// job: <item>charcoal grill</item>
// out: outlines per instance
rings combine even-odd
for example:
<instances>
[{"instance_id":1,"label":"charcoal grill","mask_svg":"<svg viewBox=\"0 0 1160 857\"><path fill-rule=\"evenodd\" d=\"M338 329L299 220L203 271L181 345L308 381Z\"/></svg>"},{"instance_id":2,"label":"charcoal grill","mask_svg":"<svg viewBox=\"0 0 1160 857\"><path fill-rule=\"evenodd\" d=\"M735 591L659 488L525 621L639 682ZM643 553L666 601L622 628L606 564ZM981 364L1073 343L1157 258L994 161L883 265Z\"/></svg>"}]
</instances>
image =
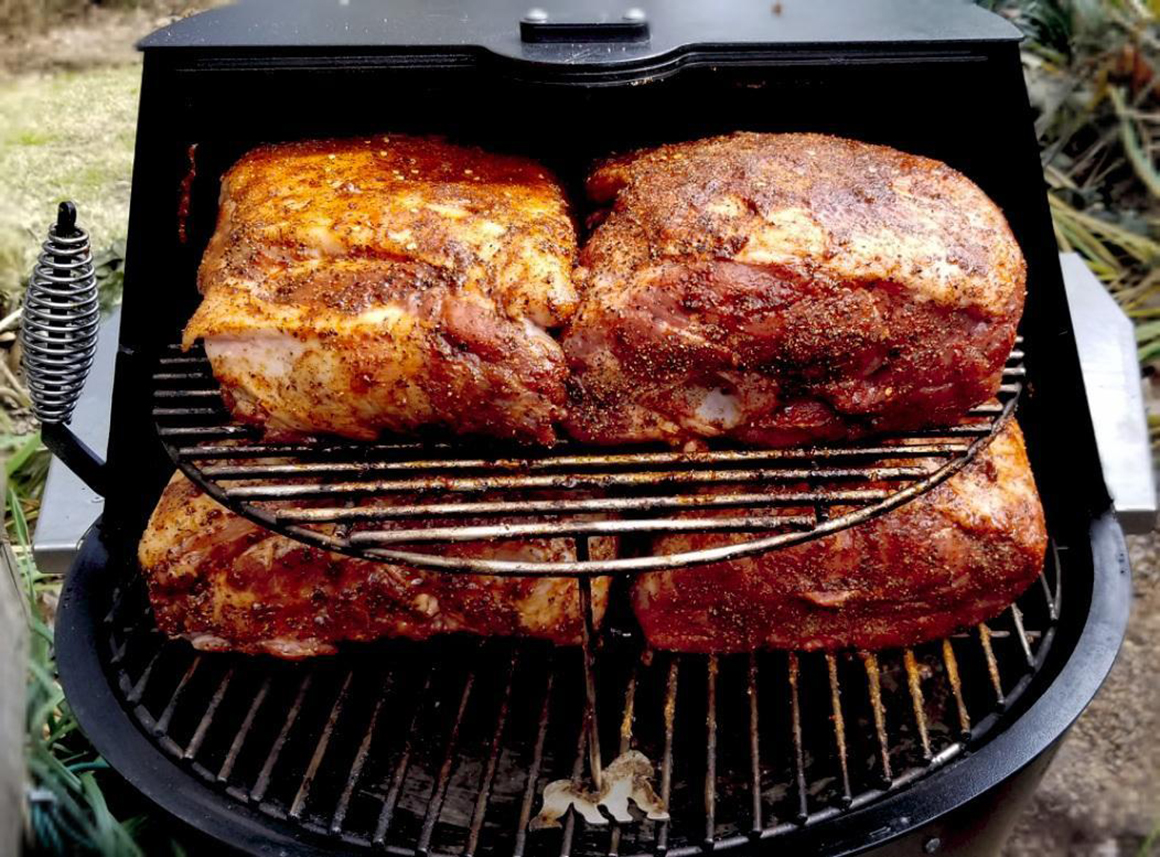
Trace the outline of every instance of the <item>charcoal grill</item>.
<instances>
[{"instance_id":1,"label":"charcoal grill","mask_svg":"<svg viewBox=\"0 0 1160 857\"><path fill-rule=\"evenodd\" d=\"M587 1L535 11L505 0L482 3L250 0L178 22L146 39L121 333L107 463L76 444L63 418L47 421L44 437L107 495L106 512L84 541L62 595L57 634L61 679L80 722L103 755L148 797L209 837L249 853L676 855L742 849L796 853L993 853L1059 740L1107 675L1127 618L1126 553L1101 475L1060 277L1013 27L973 6L904 0L755 4L646 3L624 10ZM423 438L418 443L265 445L222 413L203 355L173 350L197 297L193 276L215 218L219 175L245 150L259 141L391 131L437 132L543 158L575 189L591 159L620 148L740 129L829 131L940 158L967 173L1003 208L1029 262L1028 307L999 403L981 407L953 429L850 445L767 452L717 446L705 452L557 449L544 453ZM382 642L303 666L195 652L156 633L135 567L135 542L175 462L223 504L286 535L347 553L434 567L448 564L423 547L445 540L566 533L577 537L577 564L459 563L451 572L577 574L584 594L591 576L702 563L718 554L588 560L587 536L715 526L746 534L729 553L770 550L857 523L903 503L954 473L1009 419L1017 402L1053 543L1043 577L1004 617L946 640L904 651L691 656L650 653L616 613L577 650L513 641ZM569 814L559 830L530 830L545 783L588 780L617 753L631 748L653 760L670 821L592 826ZM530 512L504 491L529 487L568 488L563 499L538 501L546 522L513 531L512 516ZM792 515L759 490L764 481L802 482ZM702 501L734 511L691 523L673 510ZM384 501L419 488L420 500L401 505ZM698 494L698 486L722 483L732 494ZM54 325L63 325L67 295L54 304Z\"/></svg>"}]
</instances>

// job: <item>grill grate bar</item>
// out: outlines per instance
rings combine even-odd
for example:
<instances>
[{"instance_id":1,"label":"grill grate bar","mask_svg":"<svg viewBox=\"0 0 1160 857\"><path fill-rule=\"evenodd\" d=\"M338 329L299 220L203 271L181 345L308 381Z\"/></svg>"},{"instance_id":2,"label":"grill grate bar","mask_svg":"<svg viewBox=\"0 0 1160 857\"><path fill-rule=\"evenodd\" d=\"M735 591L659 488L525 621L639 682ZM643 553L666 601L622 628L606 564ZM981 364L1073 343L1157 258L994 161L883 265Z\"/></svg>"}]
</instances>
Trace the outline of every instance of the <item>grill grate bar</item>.
<instances>
[{"instance_id":1,"label":"grill grate bar","mask_svg":"<svg viewBox=\"0 0 1160 857\"><path fill-rule=\"evenodd\" d=\"M378 531L361 531L350 535L349 543L355 547L421 543L442 543L514 538L547 537L662 532L730 532L769 531L785 529L808 529L816 522L813 516L793 515L765 515L738 517L698 519L690 518L628 520L543 522L452 527L436 527Z\"/></svg>"},{"instance_id":2,"label":"grill grate bar","mask_svg":"<svg viewBox=\"0 0 1160 857\"><path fill-rule=\"evenodd\" d=\"M909 647L904 650L904 662L909 692L922 747L924 760L929 763L933 757L931 746L925 709L925 703L921 683L921 671L913 650Z\"/></svg>"},{"instance_id":3,"label":"grill grate bar","mask_svg":"<svg viewBox=\"0 0 1160 857\"><path fill-rule=\"evenodd\" d=\"M1026 662L1029 667L1034 667L1035 663L1035 658L1030 645L1029 636L1024 626L1023 615L1018 605L1013 603L1009 609L1017 634L1017 638L1024 655Z\"/></svg>"},{"instance_id":4,"label":"grill grate bar","mask_svg":"<svg viewBox=\"0 0 1160 857\"><path fill-rule=\"evenodd\" d=\"M274 519L281 523L329 523L386 520L416 517L430 518L463 516L553 514L582 514L596 512L631 511L647 511L663 509L721 508L735 506L771 507L816 504L863 504L888 498L889 491L868 489L845 491L800 491L781 494L756 493L734 494L705 494L611 498L588 498L577 500L536 500L501 502L443 503L391 506L362 506L275 510Z\"/></svg>"},{"instance_id":5,"label":"grill grate bar","mask_svg":"<svg viewBox=\"0 0 1160 857\"><path fill-rule=\"evenodd\" d=\"M1054 568L1055 580L1054 591L1048 582L1045 571L1041 571L1040 580L1050 612L1052 622L1058 621L1061 597L1061 587L1062 581L1060 573L1061 566L1058 546L1055 541L1051 539L1051 554L1052 560L1051 567Z\"/></svg>"},{"instance_id":6,"label":"grill grate bar","mask_svg":"<svg viewBox=\"0 0 1160 857\"><path fill-rule=\"evenodd\" d=\"M415 727L419 720L432 681L433 671L429 669L425 677L423 685L416 698L416 702L405 735L404 744L392 774L391 785L383 804L372 841L376 845L383 845L389 831L407 770L410 764Z\"/></svg>"},{"instance_id":7,"label":"grill grate bar","mask_svg":"<svg viewBox=\"0 0 1160 857\"><path fill-rule=\"evenodd\" d=\"M367 726L357 751L343 789L332 816L329 829L332 834L341 834L354 790L361 778L369 754L384 701L393 685L393 674L389 673L384 683L383 690L376 698Z\"/></svg>"},{"instance_id":8,"label":"grill grate bar","mask_svg":"<svg viewBox=\"0 0 1160 857\"><path fill-rule=\"evenodd\" d=\"M218 416L222 414L221 406L214 406L210 407L156 407L152 409L151 413L154 418L169 418L180 417L184 418L193 417L207 417Z\"/></svg>"},{"instance_id":9,"label":"grill grate bar","mask_svg":"<svg viewBox=\"0 0 1160 857\"><path fill-rule=\"evenodd\" d=\"M979 623L978 628L979 638L986 662L987 670L995 695L997 703L1001 706L1005 704L1006 700L1002 687L1002 683L997 660L994 653L992 642L992 632L986 623Z\"/></svg>"},{"instance_id":10,"label":"grill grate bar","mask_svg":"<svg viewBox=\"0 0 1160 857\"><path fill-rule=\"evenodd\" d=\"M881 777L884 784L888 786L894 781L890 758L890 750L886 727L885 711L882 698L880 668L876 654L864 651L861 655L868 681L868 692L879 750L879 758L881 766Z\"/></svg>"},{"instance_id":11,"label":"grill grate bar","mask_svg":"<svg viewBox=\"0 0 1160 857\"><path fill-rule=\"evenodd\" d=\"M297 694L289 711L285 722L279 732L267 756L254 786L250 792L250 800L257 803L262 801L268 789L273 769L279 758L289 735L302 709L304 701L313 681L314 674L311 670L301 680Z\"/></svg>"},{"instance_id":12,"label":"grill grate bar","mask_svg":"<svg viewBox=\"0 0 1160 857\"><path fill-rule=\"evenodd\" d=\"M580 730L576 754L570 777L573 786L579 789L582 781L583 765L589 736L595 728L591 722L592 709L586 709L583 718L582 726ZM575 808L570 808L565 817L559 852L559 857L571 857L572 848L577 820L577 813Z\"/></svg>"},{"instance_id":13,"label":"grill grate bar","mask_svg":"<svg viewBox=\"0 0 1160 857\"><path fill-rule=\"evenodd\" d=\"M271 677L267 676L254 697L239 729L233 740L216 778L218 783L223 784L228 782L237 759L255 721L257 714L265 699L271 687Z\"/></svg>"},{"instance_id":14,"label":"grill grate bar","mask_svg":"<svg viewBox=\"0 0 1160 857\"><path fill-rule=\"evenodd\" d=\"M232 665L225 673L217 688L212 696L202 717L199 721L194 733L184 751L182 756L186 760L192 760L198 753L220 705L232 681L236 669Z\"/></svg>"},{"instance_id":15,"label":"grill grate bar","mask_svg":"<svg viewBox=\"0 0 1160 857\"><path fill-rule=\"evenodd\" d=\"M222 490L229 500L285 500L418 492L435 490L456 493L478 493L511 489L557 489L633 487L667 484L712 484L746 482L801 482L814 479L855 480L876 482L912 480L925 478L934 472L926 467L902 467L708 470L704 471L657 471L620 473L511 476L419 478L390 480L309 484L231 486Z\"/></svg>"},{"instance_id":16,"label":"grill grate bar","mask_svg":"<svg viewBox=\"0 0 1160 857\"><path fill-rule=\"evenodd\" d=\"M158 648L153 654L142 672L136 683L133 684L131 689L127 694L126 698L129 703L136 705L140 700L146 688L154 667L158 661L163 650ZM122 646L122 653L124 647L129 642L127 637ZM120 661L120 655L114 657L114 662Z\"/></svg>"},{"instance_id":17,"label":"grill grate bar","mask_svg":"<svg viewBox=\"0 0 1160 857\"><path fill-rule=\"evenodd\" d=\"M585 691L585 706L587 714L587 723L590 730L589 743L589 755L590 771L594 786L599 791L602 787L602 763L599 739L599 728L595 676L595 646L597 642L591 585L591 580L587 577L577 580L581 617L582 660ZM588 539L581 539L576 542L577 561L587 561L589 550Z\"/></svg>"},{"instance_id":18,"label":"grill grate bar","mask_svg":"<svg viewBox=\"0 0 1160 857\"><path fill-rule=\"evenodd\" d=\"M201 654L195 656L182 676L156 723L153 730L155 735L160 736L168 732L170 722L182 695L198 669L202 661Z\"/></svg>"},{"instance_id":19,"label":"grill grate bar","mask_svg":"<svg viewBox=\"0 0 1160 857\"><path fill-rule=\"evenodd\" d=\"M916 429L909 431L904 434L886 435L886 437L909 438L969 437L980 437L988 435L991 431L991 425L986 422L970 422L951 426ZM1015 392L1014 388L1006 392Z\"/></svg>"},{"instance_id":20,"label":"grill grate bar","mask_svg":"<svg viewBox=\"0 0 1160 857\"><path fill-rule=\"evenodd\" d=\"M298 820L302 814L316 775L330 742L332 734L346 701L353 677L353 671L348 669L340 690L332 706L327 720L316 744L315 748L291 805L289 816Z\"/></svg>"},{"instance_id":21,"label":"grill grate bar","mask_svg":"<svg viewBox=\"0 0 1160 857\"><path fill-rule=\"evenodd\" d=\"M1058 545L1053 541L1051 542L1052 550L1054 577L1055 582L1053 591L1052 606L1052 612L1051 614L1053 621L1058 619L1059 615L1059 608L1062 596L1062 582L1061 569Z\"/></svg>"},{"instance_id":22,"label":"grill grate bar","mask_svg":"<svg viewBox=\"0 0 1160 857\"><path fill-rule=\"evenodd\" d=\"M200 399L205 398L220 399L220 391L212 388L184 389L170 389L163 388L154 390L153 395L155 399L180 399L185 398ZM154 379L158 378L155 374Z\"/></svg>"},{"instance_id":23,"label":"grill grate bar","mask_svg":"<svg viewBox=\"0 0 1160 857\"><path fill-rule=\"evenodd\" d=\"M477 674L473 667L465 680L456 715L447 742L435 787L431 796L416 849L417 854L425 856L428 852L435 825L443 806L452 767L455 761L455 752L460 730Z\"/></svg>"},{"instance_id":24,"label":"grill grate bar","mask_svg":"<svg viewBox=\"0 0 1160 857\"><path fill-rule=\"evenodd\" d=\"M787 671L791 708L791 731L796 792L798 797L797 819L798 823L804 823L809 816L808 795L808 785L806 779L804 750L799 690L799 660L796 652L788 652L787 657Z\"/></svg>"},{"instance_id":25,"label":"grill grate bar","mask_svg":"<svg viewBox=\"0 0 1160 857\"><path fill-rule=\"evenodd\" d=\"M675 655L671 659L668 675L662 716L664 725L664 750L662 758L660 787L662 803L667 809L670 805L672 781L675 720L680 661L679 657ZM670 824L669 820L658 823L656 844L654 852L657 857L662 857L667 853Z\"/></svg>"},{"instance_id":26,"label":"grill grate bar","mask_svg":"<svg viewBox=\"0 0 1160 857\"><path fill-rule=\"evenodd\" d=\"M945 638L942 642L942 655L948 679L955 702L958 718L961 738L965 740L970 737L971 729L971 722L962 691L962 684L957 662L950 638Z\"/></svg>"},{"instance_id":27,"label":"grill grate bar","mask_svg":"<svg viewBox=\"0 0 1160 857\"><path fill-rule=\"evenodd\" d=\"M251 426L233 425L203 426L194 425L192 426L161 426L157 429L160 436L164 438L203 437L211 438L252 437L257 435L257 430Z\"/></svg>"},{"instance_id":28,"label":"grill grate bar","mask_svg":"<svg viewBox=\"0 0 1160 857\"><path fill-rule=\"evenodd\" d=\"M713 851L716 837L717 752L717 693L718 659L717 654L709 654L707 661L707 699L706 732L707 743L706 754L706 772L704 788L705 832L702 847L705 852Z\"/></svg>"},{"instance_id":29,"label":"grill grate bar","mask_svg":"<svg viewBox=\"0 0 1160 857\"><path fill-rule=\"evenodd\" d=\"M1000 403L987 403L985 404L976 406L970 409L966 412L968 416L978 417L983 416L993 416L1001 414L1004 406Z\"/></svg>"},{"instance_id":30,"label":"grill grate bar","mask_svg":"<svg viewBox=\"0 0 1160 857\"><path fill-rule=\"evenodd\" d=\"M1045 601L1047 605L1052 619L1054 620L1058 618L1057 613L1056 603L1045 574L1041 572L1038 578L1044 595Z\"/></svg>"},{"instance_id":31,"label":"grill grate bar","mask_svg":"<svg viewBox=\"0 0 1160 857\"><path fill-rule=\"evenodd\" d=\"M117 586L113 591L110 608L102 620L102 624L107 626L112 624L119 613L125 598L126 592L126 587L122 586Z\"/></svg>"},{"instance_id":32,"label":"grill grate bar","mask_svg":"<svg viewBox=\"0 0 1160 857\"><path fill-rule=\"evenodd\" d=\"M631 749L635 711L635 698L639 661L634 663L626 687L619 734L618 756L622 756ZM619 822L613 821L609 847L607 853L608 857L618 857L622 831Z\"/></svg>"},{"instance_id":33,"label":"grill grate bar","mask_svg":"<svg viewBox=\"0 0 1160 857\"><path fill-rule=\"evenodd\" d=\"M298 462L255 465L210 465L199 469L206 476L221 480L265 478L290 478L416 471L469 470L536 472L567 468L584 468L649 467L655 465L674 465L692 468L718 464L751 464L777 462L825 461L868 457L903 458L946 457L967 452L967 442L950 440L945 442L897 445L814 447L753 450L713 450L693 453L675 452L647 452L607 455L573 455L538 458L465 458Z\"/></svg>"},{"instance_id":34,"label":"grill grate bar","mask_svg":"<svg viewBox=\"0 0 1160 857\"><path fill-rule=\"evenodd\" d=\"M758 666L756 653L751 652L748 657L747 682L747 694L749 706L750 791L751 795L751 820L750 835L753 839L760 835L762 828L762 804L758 690Z\"/></svg>"},{"instance_id":35,"label":"grill grate bar","mask_svg":"<svg viewBox=\"0 0 1160 857\"><path fill-rule=\"evenodd\" d=\"M512 857L522 857L526 846L527 834L543 757L544 748L550 720L550 707L554 677L554 657L550 656L546 666L547 672L543 701L538 720L537 734L528 771L515 838Z\"/></svg>"},{"instance_id":36,"label":"grill grate bar","mask_svg":"<svg viewBox=\"0 0 1160 857\"><path fill-rule=\"evenodd\" d=\"M187 382L192 383L197 382L214 383L215 379L211 372L207 369L198 369L191 372L169 371L152 373L152 381L165 383L174 382ZM214 386L214 393L220 396L220 391Z\"/></svg>"},{"instance_id":37,"label":"grill grate bar","mask_svg":"<svg viewBox=\"0 0 1160 857\"><path fill-rule=\"evenodd\" d=\"M829 681L831 708L831 719L835 742L835 747L839 761L842 789L842 801L844 806L848 807L852 801L844 717L841 705L841 692L836 655L828 651L825 656Z\"/></svg>"},{"instance_id":38,"label":"grill grate bar","mask_svg":"<svg viewBox=\"0 0 1160 857\"><path fill-rule=\"evenodd\" d=\"M471 857L476 854L500 753L502 748L501 743L509 711L518 658L518 648L512 654L507 670L505 688L501 700L495 728L489 749L488 758L481 780L478 794L471 821L468 842L464 852L464 857Z\"/></svg>"},{"instance_id":39,"label":"grill grate bar","mask_svg":"<svg viewBox=\"0 0 1160 857\"><path fill-rule=\"evenodd\" d=\"M307 439L295 442L234 443L222 446L202 445L175 448L175 452L181 460L210 460L243 458L250 459L283 458L294 456L324 457L328 460L351 458L363 460L372 455L394 455L417 451L428 451L452 448L450 444L418 441L407 442L378 443Z\"/></svg>"}]
</instances>

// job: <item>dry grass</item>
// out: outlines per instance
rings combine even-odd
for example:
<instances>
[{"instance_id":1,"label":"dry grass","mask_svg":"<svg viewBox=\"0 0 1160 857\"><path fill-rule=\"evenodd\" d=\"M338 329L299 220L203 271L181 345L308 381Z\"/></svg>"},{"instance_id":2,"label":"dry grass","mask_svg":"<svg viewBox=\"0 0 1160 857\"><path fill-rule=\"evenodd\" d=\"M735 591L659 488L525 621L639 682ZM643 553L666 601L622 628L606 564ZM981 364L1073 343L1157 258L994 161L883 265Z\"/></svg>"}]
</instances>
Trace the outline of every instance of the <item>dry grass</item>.
<instances>
[{"instance_id":1,"label":"dry grass","mask_svg":"<svg viewBox=\"0 0 1160 857\"><path fill-rule=\"evenodd\" d=\"M90 231L94 248L103 248L124 236L127 218L140 67L135 64L80 73L69 72L23 77L0 85L0 297L1 315L14 305L58 201L67 198L76 200L83 225Z\"/></svg>"},{"instance_id":2,"label":"dry grass","mask_svg":"<svg viewBox=\"0 0 1160 857\"><path fill-rule=\"evenodd\" d=\"M75 22L83 23L95 16L120 13L138 9L155 12L180 11L189 4L189 0L0 0L0 38L21 39Z\"/></svg>"}]
</instances>

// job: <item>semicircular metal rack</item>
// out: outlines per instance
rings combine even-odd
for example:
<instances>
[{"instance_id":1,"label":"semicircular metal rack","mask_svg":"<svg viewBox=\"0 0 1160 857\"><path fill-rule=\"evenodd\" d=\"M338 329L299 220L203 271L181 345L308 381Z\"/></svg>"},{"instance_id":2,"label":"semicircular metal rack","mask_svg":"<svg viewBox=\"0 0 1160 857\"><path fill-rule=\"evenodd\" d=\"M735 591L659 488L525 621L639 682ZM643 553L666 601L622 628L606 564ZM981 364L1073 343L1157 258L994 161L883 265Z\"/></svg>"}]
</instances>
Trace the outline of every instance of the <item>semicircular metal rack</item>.
<instances>
[{"instance_id":1,"label":"semicircular metal rack","mask_svg":"<svg viewBox=\"0 0 1160 857\"><path fill-rule=\"evenodd\" d=\"M231 421L205 355L171 349L162 354L154 379L154 415L159 436L177 466L219 503L267 528L326 550L420 567L488 574L589 576L672 569L750 555L796 544L850 527L902 505L954 475L984 448L1012 415L1026 375L1019 340L1004 370L998 400L972 409L957 425L853 443L765 450L721 446L694 452L647 449L594 450L573 445L542 449L447 441L356 442L320 439L289 443L264 442L258 429ZM678 532L726 532L752 535L724 545L680 553L566 561L528 561L442 555L422 548L488 540L673 533Z\"/></svg>"}]
</instances>

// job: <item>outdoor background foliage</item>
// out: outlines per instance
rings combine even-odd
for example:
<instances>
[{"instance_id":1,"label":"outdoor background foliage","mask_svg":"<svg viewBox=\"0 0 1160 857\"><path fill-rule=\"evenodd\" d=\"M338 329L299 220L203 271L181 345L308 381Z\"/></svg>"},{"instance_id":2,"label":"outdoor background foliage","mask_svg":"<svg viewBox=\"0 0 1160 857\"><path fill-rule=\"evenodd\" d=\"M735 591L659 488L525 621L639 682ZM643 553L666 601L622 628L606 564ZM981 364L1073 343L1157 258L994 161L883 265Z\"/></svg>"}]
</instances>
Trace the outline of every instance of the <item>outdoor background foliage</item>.
<instances>
[{"instance_id":1,"label":"outdoor background foliage","mask_svg":"<svg viewBox=\"0 0 1160 857\"><path fill-rule=\"evenodd\" d=\"M13 542L32 620L27 719L29 849L32 853L181 854L183 850L94 753L80 733L56 682L52 651L52 620L58 581L42 574L33 563L29 546L48 460L29 414L16 345L21 296L28 271L56 203L66 196L77 200L99 256L106 301L118 299L139 73L126 48L133 38L193 4L183 0L0 0L0 450L9 484L4 529ZM981 0L981 4L1011 19L1025 32L1024 61L1057 238L1061 249L1078 251L1136 323L1142 374L1151 384L1160 356L1160 0ZM1139 843L1139 855L1151 854L1156 834ZM1160 418L1151 417L1155 437L1160 437Z\"/></svg>"}]
</instances>

